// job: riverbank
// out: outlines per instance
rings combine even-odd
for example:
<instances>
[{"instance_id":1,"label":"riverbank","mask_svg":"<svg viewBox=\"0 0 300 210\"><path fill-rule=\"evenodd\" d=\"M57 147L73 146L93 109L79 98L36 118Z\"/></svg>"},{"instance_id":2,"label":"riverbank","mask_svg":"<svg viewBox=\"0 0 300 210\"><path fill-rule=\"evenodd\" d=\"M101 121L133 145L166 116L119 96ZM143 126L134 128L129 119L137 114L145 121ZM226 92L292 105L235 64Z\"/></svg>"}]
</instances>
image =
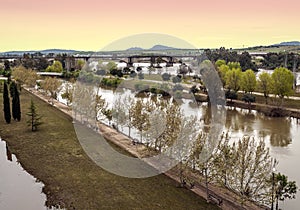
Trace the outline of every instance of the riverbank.
<instances>
[{"instance_id":1,"label":"riverbank","mask_svg":"<svg viewBox=\"0 0 300 210\"><path fill-rule=\"evenodd\" d=\"M69 209L180 209L218 209L216 205L207 204L206 200L199 197L194 193L186 189L177 187L178 183L164 175L160 175L146 179L131 179L117 176L103 170L90 160L81 147L76 137L71 117L52 106L39 99L35 96L23 90L21 94L21 101L22 119L20 123L14 121L10 124L5 123L3 117L0 118L1 127L0 132L1 137L6 141L11 152L15 154L26 171L27 171L45 184L43 191L47 196L47 206L60 206ZM43 116L42 120L45 124L42 124L37 132L32 132L26 123L26 114L32 98L37 107L39 114ZM2 104L2 94L0 97L0 104ZM89 129L84 126L81 129ZM120 150L119 146L114 148ZM56 102L54 106L59 106Z\"/></svg>"},{"instance_id":2,"label":"riverbank","mask_svg":"<svg viewBox=\"0 0 300 210\"><path fill-rule=\"evenodd\" d=\"M136 157L141 157L149 155L149 151L146 147L141 144L132 144L132 139L128 138L128 136L116 131L116 130L101 123L98 124L100 134L109 142L112 142L113 144L118 146L132 155ZM251 202L245 202L241 206L241 201L239 197L226 189L217 186L209 185L209 193L212 197L211 201L216 202L214 203L219 203L222 209L255 209L265 209L267 208L258 206ZM204 183L195 182L195 187L191 190L200 196L206 199L206 188ZM180 183L178 169L175 167L164 174L178 182L178 186ZM55 100L53 105L70 116L71 114L70 109L65 105ZM32 92L43 100L47 102L47 98L38 91ZM197 178L198 175L194 172L193 177L194 180L200 180L200 177ZM151 163L147 163L150 165L156 165Z\"/></svg>"},{"instance_id":3,"label":"riverbank","mask_svg":"<svg viewBox=\"0 0 300 210\"><path fill-rule=\"evenodd\" d=\"M251 104L244 102L240 100L233 100L227 99L226 102L226 106L234 107L239 108L246 109L255 110L267 116L272 117L292 117L298 119L300 119L300 101L296 100L287 99L285 100L289 100L284 103L291 105L290 106L295 108L281 107L277 106L268 104L260 103L251 103ZM202 93L197 93L195 96L195 100L199 102L207 102L207 95ZM261 99L257 102L262 102Z\"/></svg>"}]
</instances>

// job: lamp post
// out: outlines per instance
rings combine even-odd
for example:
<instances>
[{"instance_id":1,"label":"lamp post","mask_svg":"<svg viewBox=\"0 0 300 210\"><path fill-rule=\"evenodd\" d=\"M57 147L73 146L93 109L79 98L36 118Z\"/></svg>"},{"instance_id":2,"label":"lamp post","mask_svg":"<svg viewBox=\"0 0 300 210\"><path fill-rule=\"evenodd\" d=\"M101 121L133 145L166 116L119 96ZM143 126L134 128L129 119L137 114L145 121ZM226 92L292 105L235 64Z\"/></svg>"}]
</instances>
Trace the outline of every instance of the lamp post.
<instances>
[{"instance_id":1,"label":"lamp post","mask_svg":"<svg viewBox=\"0 0 300 210\"><path fill-rule=\"evenodd\" d=\"M271 210L275 209L274 208L274 195L275 181L275 172L276 170L274 166L272 169L272 195L271 206Z\"/></svg>"}]
</instances>

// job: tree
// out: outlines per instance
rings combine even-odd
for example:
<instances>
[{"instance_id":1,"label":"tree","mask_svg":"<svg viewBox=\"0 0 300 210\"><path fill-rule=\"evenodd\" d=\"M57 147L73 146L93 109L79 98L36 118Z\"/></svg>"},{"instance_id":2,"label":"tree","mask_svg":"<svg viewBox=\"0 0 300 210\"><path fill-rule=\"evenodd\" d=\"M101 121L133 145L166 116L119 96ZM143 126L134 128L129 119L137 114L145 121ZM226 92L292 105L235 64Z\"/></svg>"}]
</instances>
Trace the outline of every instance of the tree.
<instances>
[{"instance_id":1,"label":"tree","mask_svg":"<svg viewBox=\"0 0 300 210\"><path fill-rule=\"evenodd\" d=\"M164 73L160 76L162 76L163 81L169 81L171 76L169 73Z\"/></svg>"},{"instance_id":2,"label":"tree","mask_svg":"<svg viewBox=\"0 0 300 210\"><path fill-rule=\"evenodd\" d=\"M271 92L273 88L273 79L270 74L266 73L268 72L264 72L259 75L258 86L259 90L263 92L265 99L265 103L268 104L268 99L269 95Z\"/></svg>"},{"instance_id":3,"label":"tree","mask_svg":"<svg viewBox=\"0 0 300 210\"><path fill-rule=\"evenodd\" d=\"M61 96L64 100L65 98L67 102L67 106L71 106L69 105L71 104L73 100L74 86L74 81L73 83L69 84L71 83L65 83L64 87L64 91L61 95Z\"/></svg>"},{"instance_id":4,"label":"tree","mask_svg":"<svg viewBox=\"0 0 300 210\"><path fill-rule=\"evenodd\" d=\"M106 65L106 69L109 71L114 70L112 69L117 69L117 64L115 62L111 61L109 61Z\"/></svg>"},{"instance_id":5,"label":"tree","mask_svg":"<svg viewBox=\"0 0 300 210\"><path fill-rule=\"evenodd\" d=\"M119 124L124 125L124 124L126 120L126 113L124 101L123 101L121 96L118 96L114 102L113 104L112 117L115 119L117 131L119 127Z\"/></svg>"},{"instance_id":6,"label":"tree","mask_svg":"<svg viewBox=\"0 0 300 210\"><path fill-rule=\"evenodd\" d=\"M279 173L275 175L275 190L276 206L276 210L278 210L278 201L284 201L286 198L291 199L295 199L295 196L297 192L297 186L295 181L288 181L288 177L282 174Z\"/></svg>"},{"instance_id":7,"label":"tree","mask_svg":"<svg viewBox=\"0 0 300 210\"><path fill-rule=\"evenodd\" d=\"M226 83L226 75L229 70L230 70L228 65L224 64L222 64L222 65L218 67L218 72L220 77L223 84L223 87L225 87Z\"/></svg>"},{"instance_id":8,"label":"tree","mask_svg":"<svg viewBox=\"0 0 300 210\"><path fill-rule=\"evenodd\" d=\"M12 94L10 94L12 98L12 111L13 119L17 121L20 121L21 119L21 112L20 103L19 92L17 86L15 82L12 82L10 86L10 93Z\"/></svg>"},{"instance_id":9,"label":"tree","mask_svg":"<svg viewBox=\"0 0 300 210\"><path fill-rule=\"evenodd\" d=\"M7 124L8 122L8 125L11 121L11 115L10 104L9 95L7 82L4 82L3 97L3 103L4 107L3 112L4 110L4 117Z\"/></svg>"},{"instance_id":10,"label":"tree","mask_svg":"<svg viewBox=\"0 0 300 210\"><path fill-rule=\"evenodd\" d=\"M222 65L226 65L226 61L224 60L219 59L219 61L218 59L215 63L218 68L222 66Z\"/></svg>"},{"instance_id":11,"label":"tree","mask_svg":"<svg viewBox=\"0 0 300 210\"><path fill-rule=\"evenodd\" d=\"M85 61L83 60L77 60L76 65L76 69L81 70L85 64Z\"/></svg>"},{"instance_id":12,"label":"tree","mask_svg":"<svg viewBox=\"0 0 300 210\"><path fill-rule=\"evenodd\" d=\"M241 82L241 89L245 91L245 93L250 93L251 95L254 90L255 90L257 82L256 81L256 76L254 72L250 69L246 70L246 71L242 73Z\"/></svg>"},{"instance_id":13,"label":"tree","mask_svg":"<svg viewBox=\"0 0 300 210\"><path fill-rule=\"evenodd\" d=\"M38 126L42 124L41 119L41 118L37 112L37 109L32 99L31 98L30 108L29 106L29 111L26 115L30 117L30 118L27 122L28 126L30 126L32 131L37 131L38 127Z\"/></svg>"},{"instance_id":14,"label":"tree","mask_svg":"<svg viewBox=\"0 0 300 210\"><path fill-rule=\"evenodd\" d=\"M47 67L46 70L46 72L56 72L60 73L63 72L63 66L61 62L57 60L58 61L54 61L52 65Z\"/></svg>"},{"instance_id":15,"label":"tree","mask_svg":"<svg viewBox=\"0 0 300 210\"><path fill-rule=\"evenodd\" d=\"M286 68L282 67L278 67L280 68L276 68L272 74L272 76L274 83L273 90L274 94L278 95L281 100L280 106L281 105L283 104L283 100L285 96L289 96L292 92L293 90L294 76L292 72Z\"/></svg>"},{"instance_id":16,"label":"tree","mask_svg":"<svg viewBox=\"0 0 300 210\"><path fill-rule=\"evenodd\" d=\"M152 110L152 107L149 101L145 102L142 101L144 100L138 99L135 103L132 108L132 124L140 133L140 140L142 143L143 132L148 130L150 125L150 122L149 117Z\"/></svg>"},{"instance_id":17,"label":"tree","mask_svg":"<svg viewBox=\"0 0 300 210\"><path fill-rule=\"evenodd\" d=\"M49 92L50 93L50 97L52 105L53 105L53 99L56 98L57 92L59 91L59 87L60 88L62 83L57 78L47 77L42 83L41 85L42 87L46 92L47 93Z\"/></svg>"},{"instance_id":18,"label":"tree","mask_svg":"<svg viewBox=\"0 0 300 210\"><path fill-rule=\"evenodd\" d=\"M244 137L237 142L238 143L233 143L232 150L232 158L235 162L233 167L230 173L230 178L227 182L227 186L231 189L240 193L243 198L249 198L256 201L261 201L267 197L262 196L267 194L269 179L270 170L272 166L272 160L269 153L269 149L266 148L264 140L256 140L248 136L244 136Z\"/></svg>"},{"instance_id":19,"label":"tree","mask_svg":"<svg viewBox=\"0 0 300 210\"><path fill-rule=\"evenodd\" d=\"M241 69L237 68L233 68L233 69L228 71L226 74L226 87L230 90L234 90L232 91L236 92L240 90L240 85L241 81L242 73Z\"/></svg>"},{"instance_id":20,"label":"tree","mask_svg":"<svg viewBox=\"0 0 300 210\"><path fill-rule=\"evenodd\" d=\"M137 75L138 74L134 71L132 71L131 70L130 75L131 78L135 78Z\"/></svg>"},{"instance_id":21,"label":"tree","mask_svg":"<svg viewBox=\"0 0 300 210\"><path fill-rule=\"evenodd\" d=\"M175 83L179 83L183 80L178 76L176 76L172 78L172 82Z\"/></svg>"},{"instance_id":22,"label":"tree","mask_svg":"<svg viewBox=\"0 0 300 210\"><path fill-rule=\"evenodd\" d=\"M36 80L38 79L38 75L37 75L36 71L35 71L31 69L27 69L23 66L18 66L13 69L12 74L13 77L18 83L22 87L23 84L25 84L29 87L34 87L36 84Z\"/></svg>"},{"instance_id":23,"label":"tree","mask_svg":"<svg viewBox=\"0 0 300 210\"><path fill-rule=\"evenodd\" d=\"M144 79L144 75L141 71L138 75L138 77L140 80Z\"/></svg>"}]
</instances>

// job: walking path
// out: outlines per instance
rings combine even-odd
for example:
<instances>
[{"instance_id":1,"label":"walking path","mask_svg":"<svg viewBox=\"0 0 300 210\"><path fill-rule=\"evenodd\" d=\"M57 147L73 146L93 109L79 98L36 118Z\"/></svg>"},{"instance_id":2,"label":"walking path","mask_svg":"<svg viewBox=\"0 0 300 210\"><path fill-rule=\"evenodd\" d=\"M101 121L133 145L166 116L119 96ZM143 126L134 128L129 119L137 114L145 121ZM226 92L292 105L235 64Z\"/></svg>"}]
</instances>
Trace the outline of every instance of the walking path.
<instances>
[{"instance_id":1,"label":"walking path","mask_svg":"<svg viewBox=\"0 0 300 210\"><path fill-rule=\"evenodd\" d=\"M208 184L208 192L205 185L205 184L200 182L196 182L194 186L191 190L198 195L207 200L207 191L210 198L208 199L209 201L217 204L221 209L228 210L235 210L233 209L242 210L257 210L270 209L266 207L261 207L251 202L247 201L242 205L239 197L232 192L224 188L219 187L212 185ZM133 140L129 138L125 135L106 125L99 123L99 133L106 139L117 145L123 149L127 151L136 157L140 158L144 156L148 150L144 145L140 144L132 144ZM53 106L60 110L71 117L72 117L72 110L64 104L56 100L53 100ZM52 104L48 97L44 95L40 92L34 89L23 88L26 90L35 95L47 103ZM180 179L176 167L164 173L167 176L178 182L180 185ZM195 174L192 174L194 180L199 180L199 175ZM149 164L153 166L150 162Z\"/></svg>"}]
</instances>

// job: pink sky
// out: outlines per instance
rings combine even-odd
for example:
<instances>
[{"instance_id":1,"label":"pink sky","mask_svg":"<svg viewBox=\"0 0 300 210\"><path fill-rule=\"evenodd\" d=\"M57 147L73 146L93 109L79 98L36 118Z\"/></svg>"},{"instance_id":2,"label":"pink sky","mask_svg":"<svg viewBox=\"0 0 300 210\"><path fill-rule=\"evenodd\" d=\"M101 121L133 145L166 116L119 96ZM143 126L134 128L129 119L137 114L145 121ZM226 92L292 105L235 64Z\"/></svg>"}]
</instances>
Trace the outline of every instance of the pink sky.
<instances>
[{"instance_id":1,"label":"pink sky","mask_svg":"<svg viewBox=\"0 0 300 210\"><path fill-rule=\"evenodd\" d=\"M104 1L100 0L87 0L83 1L75 0L29 0L25 1L19 0L0 0L0 23L2 27L0 43L0 51L26 49L67 48L89 50L96 50L100 49L114 40L134 34L153 32L162 33L176 36L189 42L198 47L237 47L270 44L285 41L300 40L300 30L298 24L299 17L300 1L294 0L262 1L254 0L250 1L232 0L214 0L210 1L194 0L177 1L163 0L142 1L134 0L123 1L119 0Z\"/></svg>"}]
</instances>

